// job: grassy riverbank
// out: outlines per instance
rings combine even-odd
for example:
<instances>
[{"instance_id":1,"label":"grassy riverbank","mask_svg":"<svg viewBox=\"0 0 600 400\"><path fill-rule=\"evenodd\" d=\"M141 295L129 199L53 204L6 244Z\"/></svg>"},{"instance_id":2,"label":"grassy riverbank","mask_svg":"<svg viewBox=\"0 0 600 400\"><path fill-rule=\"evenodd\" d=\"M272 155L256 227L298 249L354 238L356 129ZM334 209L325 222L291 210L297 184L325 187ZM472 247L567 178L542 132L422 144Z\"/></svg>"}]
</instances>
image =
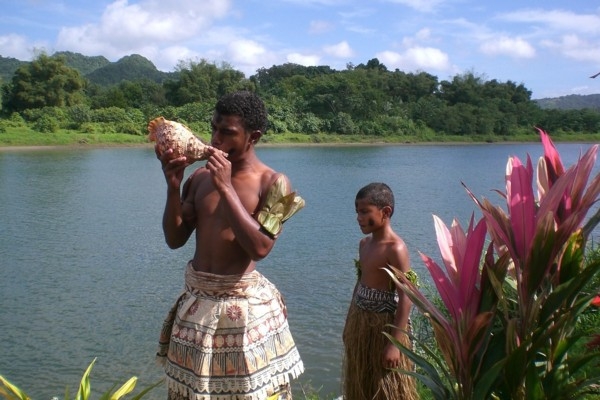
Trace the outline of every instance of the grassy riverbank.
<instances>
[{"instance_id":1,"label":"grassy riverbank","mask_svg":"<svg viewBox=\"0 0 600 400\"><path fill-rule=\"evenodd\" d=\"M281 134L266 133L259 142L263 145L304 145L327 144L381 144L385 143L396 144L456 143L500 143L523 142L536 142L540 139L532 128L531 134L525 134L510 136L462 136L440 135L414 136L386 135L376 136L354 135L339 135L317 134L312 135L287 133ZM149 144L146 136L120 133L84 133L72 130L59 130L53 133L43 133L37 132L27 127L17 127L0 131L0 148L40 146L124 146ZM600 133L594 134L550 134L555 142L584 142L595 143L600 142ZM208 142L208 135L201 135L201 139Z\"/></svg>"}]
</instances>

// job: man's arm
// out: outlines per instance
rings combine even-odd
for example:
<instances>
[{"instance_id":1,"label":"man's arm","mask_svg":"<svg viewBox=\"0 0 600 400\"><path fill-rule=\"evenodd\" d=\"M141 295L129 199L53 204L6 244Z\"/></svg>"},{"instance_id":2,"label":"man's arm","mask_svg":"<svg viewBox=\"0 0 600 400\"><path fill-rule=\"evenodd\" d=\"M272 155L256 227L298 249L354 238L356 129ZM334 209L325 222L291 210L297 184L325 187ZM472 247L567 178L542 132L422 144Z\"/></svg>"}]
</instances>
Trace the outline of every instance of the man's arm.
<instances>
[{"instance_id":1,"label":"man's arm","mask_svg":"<svg viewBox=\"0 0 600 400\"><path fill-rule=\"evenodd\" d=\"M221 204L225 210L224 214L227 218L230 225L234 233L236 240L252 260L257 261L267 256L273 247L275 242L275 238L269 235L263 230L261 226L248 212L244 206L231 182L231 164L223 154L214 151L208 160L206 165L211 174L214 185L221 197Z\"/></svg>"},{"instance_id":2,"label":"man's arm","mask_svg":"<svg viewBox=\"0 0 600 400\"><path fill-rule=\"evenodd\" d=\"M182 247L188 240L194 229L194 217L189 224L183 217L183 202L186 202L190 183L191 185L191 179L184 184L183 195L180 195L179 190L175 190L170 188L167 191L167 198L163 216L162 225L166 243L170 248L174 249Z\"/></svg>"},{"instance_id":3,"label":"man's arm","mask_svg":"<svg viewBox=\"0 0 600 400\"><path fill-rule=\"evenodd\" d=\"M180 186L183 179L185 167L188 165L185 157L171 159L173 150L169 149L161 154L156 146L155 148L156 154L161 162L163 171L167 184L167 197L162 222L163 231L167 245L173 249L179 248L186 243L194 229L194 225L189 226L186 222L183 217L182 196L184 201L189 194L191 182L191 178L184 184L183 195L180 194Z\"/></svg>"}]
</instances>

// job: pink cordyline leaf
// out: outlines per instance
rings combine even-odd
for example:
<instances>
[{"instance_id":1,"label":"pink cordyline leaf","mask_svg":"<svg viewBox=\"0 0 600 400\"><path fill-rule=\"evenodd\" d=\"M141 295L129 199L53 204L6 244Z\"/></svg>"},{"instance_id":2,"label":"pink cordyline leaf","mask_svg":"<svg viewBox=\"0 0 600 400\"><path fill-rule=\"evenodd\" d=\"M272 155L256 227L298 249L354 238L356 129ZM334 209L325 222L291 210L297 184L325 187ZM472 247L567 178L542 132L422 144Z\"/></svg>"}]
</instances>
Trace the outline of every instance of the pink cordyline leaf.
<instances>
[{"instance_id":1,"label":"pink cordyline leaf","mask_svg":"<svg viewBox=\"0 0 600 400\"><path fill-rule=\"evenodd\" d=\"M481 276L480 269L481 256L487 230L485 222L482 218L474 229L473 224L472 216L466 235L457 219L453 221L449 230L440 218L434 215L438 243L447 271L447 276L438 264L426 255L421 254L422 259L428 269L444 303L455 321L465 318L464 313L467 313L466 318L470 318L476 314L481 294L479 288Z\"/></svg>"},{"instance_id":2,"label":"pink cordyline leaf","mask_svg":"<svg viewBox=\"0 0 600 400\"><path fill-rule=\"evenodd\" d=\"M552 187L540 201L539 203L539 207L536 213L536 219L540 219L545 218L546 214L550 212L556 217L561 203L563 202L565 193L570 186L574 178L575 174L574 168L570 168L558 179L554 183Z\"/></svg>"},{"instance_id":3,"label":"pink cordyline leaf","mask_svg":"<svg viewBox=\"0 0 600 400\"><path fill-rule=\"evenodd\" d=\"M541 129L536 127L540 135L540 136L544 151L544 159L546 160L547 168L547 175L550 188L554 181L560 176L564 173L564 167L559 154L554 144L547 133Z\"/></svg>"},{"instance_id":4,"label":"pink cordyline leaf","mask_svg":"<svg viewBox=\"0 0 600 400\"><path fill-rule=\"evenodd\" d=\"M482 218L473 229L473 220L471 220L467 237L467 241L463 250L464 257L461 264L461 281L458 293L462 295L462 302L465 309L470 311L469 317L474 316L477 312L480 303L481 295L480 287L481 277L480 265L487 232L486 221Z\"/></svg>"},{"instance_id":5,"label":"pink cordyline leaf","mask_svg":"<svg viewBox=\"0 0 600 400\"><path fill-rule=\"evenodd\" d=\"M553 213L557 224L556 228L560 237L559 242L564 242L571 234L575 230L579 228L586 216L588 211L598 199L600 192L600 173L596 176L585 191L586 185L592 170L595 163L598 146L594 144L577 163L568 169L555 181L553 186L546 195L540 202L536 218L538 220L542 218L548 213Z\"/></svg>"},{"instance_id":6,"label":"pink cordyline leaf","mask_svg":"<svg viewBox=\"0 0 600 400\"><path fill-rule=\"evenodd\" d=\"M459 277L458 269L455 263L455 257L453 251L453 236L442 221L434 215L434 225L439 249L448 275L453 283L457 285Z\"/></svg>"},{"instance_id":7,"label":"pink cordyline leaf","mask_svg":"<svg viewBox=\"0 0 600 400\"><path fill-rule=\"evenodd\" d=\"M598 145L594 145L583 155L574 167L576 171L569 194L567 193L568 198L571 202L566 212L571 212L575 209L586 206L586 204L582 204L582 199L587 196L583 193L587 194L585 190L587 184L592 170L595 164ZM593 195L594 199L597 196Z\"/></svg>"},{"instance_id":8,"label":"pink cordyline leaf","mask_svg":"<svg viewBox=\"0 0 600 400\"><path fill-rule=\"evenodd\" d=\"M488 232L491 236L492 242L499 256L501 256L508 252L513 263L517 256L513 245L513 234L511 228L511 222L509 218L501 207L495 206L488 200L479 201L472 192L463 184L469 195L476 204L481 210L488 227ZM511 269L512 273L519 283L521 278L517 271Z\"/></svg>"},{"instance_id":9,"label":"pink cordyline leaf","mask_svg":"<svg viewBox=\"0 0 600 400\"><path fill-rule=\"evenodd\" d=\"M453 330L450 323L445 316L428 298L424 296L412 282L399 270L392 266L389 266L384 269L395 283L410 299L422 312L428 314L430 318L434 319L441 328L446 331L448 336L451 341L456 342L458 339Z\"/></svg>"},{"instance_id":10,"label":"pink cordyline leaf","mask_svg":"<svg viewBox=\"0 0 600 400\"><path fill-rule=\"evenodd\" d=\"M462 312L462 308L459 302L458 294L455 287L441 268L434 260L424 254L419 253L425 265L429 271L441 299L451 316L455 319L460 318Z\"/></svg>"},{"instance_id":11,"label":"pink cordyline leaf","mask_svg":"<svg viewBox=\"0 0 600 400\"><path fill-rule=\"evenodd\" d=\"M598 199L599 194L600 196L600 173L594 177L582 199L581 204L586 206L594 204Z\"/></svg>"},{"instance_id":12,"label":"pink cordyline leaf","mask_svg":"<svg viewBox=\"0 0 600 400\"><path fill-rule=\"evenodd\" d=\"M535 231L535 222L536 208L532 184L533 170L529 156L527 166L523 166L517 157L510 157L507 167L507 200L514 242L512 245L517 256L517 260L525 261L528 254Z\"/></svg>"},{"instance_id":13,"label":"pink cordyline leaf","mask_svg":"<svg viewBox=\"0 0 600 400\"><path fill-rule=\"evenodd\" d=\"M550 188L550 183L548 177L548 172L547 165L546 161L544 157L540 157L538 161L537 168L537 180L538 200L542 200Z\"/></svg>"}]
</instances>

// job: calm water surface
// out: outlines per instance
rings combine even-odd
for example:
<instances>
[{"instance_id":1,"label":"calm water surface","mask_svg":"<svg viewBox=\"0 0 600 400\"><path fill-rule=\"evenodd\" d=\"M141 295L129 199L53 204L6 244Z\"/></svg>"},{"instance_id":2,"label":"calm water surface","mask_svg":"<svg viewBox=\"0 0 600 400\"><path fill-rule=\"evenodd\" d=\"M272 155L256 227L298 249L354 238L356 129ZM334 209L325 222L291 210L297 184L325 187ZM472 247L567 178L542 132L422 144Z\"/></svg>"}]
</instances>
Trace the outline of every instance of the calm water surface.
<instances>
[{"instance_id":1,"label":"calm water surface","mask_svg":"<svg viewBox=\"0 0 600 400\"><path fill-rule=\"evenodd\" d=\"M63 398L66 385L73 394L87 365L97 357L91 376L92 390L98 394L136 374L140 388L163 377L154 360L158 333L165 314L182 288L184 266L193 253L193 245L170 251L162 239L161 220L166 191L163 174L151 148L0 151L0 373L36 399ZM439 259L431 214L439 215L448 225L455 216L465 225L475 208L461 185L461 181L479 197L486 196L498 205L501 201L491 189L502 189L507 156L515 155L524 160L529 153L535 161L543 152L540 144L496 145L321 147L258 148L259 155L265 162L287 174L308 206L286 223L286 229L269 257L259 264L259 270L277 285L288 302L290 325L307 369L298 382L320 390L321 394L339 393L343 322L355 280L353 264L361 234L355 222L354 197L359 188L372 181L386 181L396 193L396 207L392 225L409 245L414 268L423 272L419 251ZM581 144L558 144L565 165L570 165L591 145ZM148 398L164 398L164 388L158 388ZM301 394L298 383L293 390Z\"/></svg>"}]
</instances>

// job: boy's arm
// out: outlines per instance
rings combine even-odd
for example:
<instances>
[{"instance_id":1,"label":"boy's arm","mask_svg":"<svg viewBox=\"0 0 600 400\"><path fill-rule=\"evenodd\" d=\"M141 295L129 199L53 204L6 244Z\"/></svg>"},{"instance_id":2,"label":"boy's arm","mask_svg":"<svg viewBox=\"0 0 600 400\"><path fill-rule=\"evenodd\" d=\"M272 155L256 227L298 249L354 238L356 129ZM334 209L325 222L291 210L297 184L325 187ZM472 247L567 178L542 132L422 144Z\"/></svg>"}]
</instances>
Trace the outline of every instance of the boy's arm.
<instances>
[{"instance_id":1,"label":"boy's arm","mask_svg":"<svg viewBox=\"0 0 600 400\"><path fill-rule=\"evenodd\" d=\"M412 303L402 290L396 288L399 295L399 299L395 314L393 326L391 334L395 339L402 343L406 343L405 336L408 329L408 324ZM407 248L404 243L400 243L394 246L393 254L390 258L390 264L406 274L410 269L410 261ZM392 342L388 342L384 349L382 360L384 368L396 368L400 367L400 350Z\"/></svg>"},{"instance_id":2,"label":"boy's arm","mask_svg":"<svg viewBox=\"0 0 600 400\"><path fill-rule=\"evenodd\" d=\"M406 294L401 289L396 288L399 298L394 320L394 326L400 329L394 329L393 335L396 339L400 339L405 334L401 331L407 331L412 303ZM403 273L410 271L410 259L407 247L404 243L396 245L393 252L392 265L399 269Z\"/></svg>"}]
</instances>

